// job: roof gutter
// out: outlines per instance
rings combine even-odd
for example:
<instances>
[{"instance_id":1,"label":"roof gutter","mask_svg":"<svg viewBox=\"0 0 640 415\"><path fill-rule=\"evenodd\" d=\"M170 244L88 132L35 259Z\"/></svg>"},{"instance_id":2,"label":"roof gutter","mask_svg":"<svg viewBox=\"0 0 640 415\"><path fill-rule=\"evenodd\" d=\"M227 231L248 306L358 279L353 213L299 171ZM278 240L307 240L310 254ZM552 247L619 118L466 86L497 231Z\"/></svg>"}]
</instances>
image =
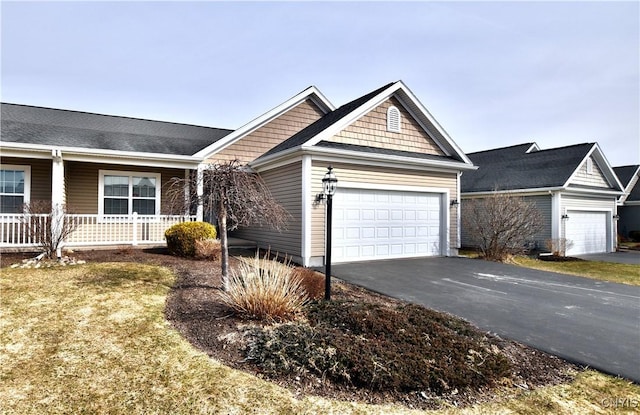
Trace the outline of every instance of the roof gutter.
<instances>
[{"instance_id":1,"label":"roof gutter","mask_svg":"<svg viewBox=\"0 0 640 415\"><path fill-rule=\"evenodd\" d=\"M412 166L422 168L434 168L448 171L453 170L461 171L464 170L475 170L479 167L462 162L433 160L434 159L425 159L403 156L384 154L370 153L348 150L325 148L314 146L305 146L301 145L263 158L258 159L250 163L251 167L258 169L273 163L280 159L296 153L306 154L314 156L323 155L344 158L346 162L356 160L360 161L365 160L381 163L406 166Z\"/></svg>"},{"instance_id":2,"label":"roof gutter","mask_svg":"<svg viewBox=\"0 0 640 415\"><path fill-rule=\"evenodd\" d=\"M37 158L50 158L53 151L63 152L65 160L73 161L96 162L102 162L118 164L127 164L151 166L161 166L181 168L194 168L203 161L200 157L157 153L131 152L125 151L81 148L75 147L44 145L7 142L3 142L0 146L3 157L17 157L34 156Z\"/></svg>"},{"instance_id":3,"label":"roof gutter","mask_svg":"<svg viewBox=\"0 0 640 415\"><path fill-rule=\"evenodd\" d=\"M624 193L620 191L607 189L587 189L559 186L554 187L536 188L502 190L473 192L462 192L461 195L471 197L492 195L496 193L515 194L523 194L546 193L558 191L562 191L572 193L596 193L602 195L618 196Z\"/></svg>"}]
</instances>

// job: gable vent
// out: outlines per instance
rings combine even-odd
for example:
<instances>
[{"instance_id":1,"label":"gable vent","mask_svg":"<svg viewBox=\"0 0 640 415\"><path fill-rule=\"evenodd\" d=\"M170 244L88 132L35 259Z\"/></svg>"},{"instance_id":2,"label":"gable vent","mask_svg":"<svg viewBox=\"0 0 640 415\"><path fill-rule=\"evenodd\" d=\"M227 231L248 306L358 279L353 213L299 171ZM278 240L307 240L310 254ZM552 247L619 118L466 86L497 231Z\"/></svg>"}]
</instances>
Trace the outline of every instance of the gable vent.
<instances>
[{"instance_id":1,"label":"gable vent","mask_svg":"<svg viewBox=\"0 0 640 415\"><path fill-rule=\"evenodd\" d=\"M401 132L401 116L400 112L396 106L390 106L387 111L387 131L394 132Z\"/></svg>"}]
</instances>

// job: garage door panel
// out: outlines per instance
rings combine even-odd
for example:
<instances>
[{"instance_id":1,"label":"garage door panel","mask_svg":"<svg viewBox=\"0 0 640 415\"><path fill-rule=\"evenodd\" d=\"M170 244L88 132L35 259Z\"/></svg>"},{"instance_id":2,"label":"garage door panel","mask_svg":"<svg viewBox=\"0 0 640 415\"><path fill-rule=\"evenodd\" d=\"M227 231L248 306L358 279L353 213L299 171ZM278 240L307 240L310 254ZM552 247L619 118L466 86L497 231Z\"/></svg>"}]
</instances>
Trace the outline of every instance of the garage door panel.
<instances>
[{"instance_id":1,"label":"garage door panel","mask_svg":"<svg viewBox=\"0 0 640 415\"><path fill-rule=\"evenodd\" d=\"M362 238L371 239L375 239L376 235L376 232L374 227L369 227L365 228L362 228Z\"/></svg>"},{"instance_id":2,"label":"garage door panel","mask_svg":"<svg viewBox=\"0 0 640 415\"><path fill-rule=\"evenodd\" d=\"M361 189L340 189L334 198L334 219L333 232L334 261L344 262L368 259L423 255L440 255L440 238L441 198L439 194Z\"/></svg>"},{"instance_id":3,"label":"garage door panel","mask_svg":"<svg viewBox=\"0 0 640 415\"><path fill-rule=\"evenodd\" d=\"M570 211L567 212L568 219L565 226L565 238L571 241L572 244L567 251L567 255L575 255L607 252L609 234L607 223L609 216L609 212Z\"/></svg>"}]
</instances>

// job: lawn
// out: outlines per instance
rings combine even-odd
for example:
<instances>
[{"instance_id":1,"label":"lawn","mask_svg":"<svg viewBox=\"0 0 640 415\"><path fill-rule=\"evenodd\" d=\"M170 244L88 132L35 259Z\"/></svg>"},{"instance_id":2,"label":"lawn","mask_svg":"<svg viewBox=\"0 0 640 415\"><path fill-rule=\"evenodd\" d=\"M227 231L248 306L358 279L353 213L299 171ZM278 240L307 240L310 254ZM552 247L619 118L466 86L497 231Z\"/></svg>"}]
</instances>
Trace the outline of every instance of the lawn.
<instances>
[{"instance_id":1,"label":"lawn","mask_svg":"<svg viewBox=\"0 0 640 415\"><path fill-rule=\"evenodd\" d=\"M597 261L585 261L581 260L561 262L544 261L523 256L518 256L513 259L513 263L524 267L585 277L605 281L640 286L640 265L623 264Z\"/></svg>"},{"instance_id":2,"label":"lawn","mask_svg":"<svg viewBox=\"0 0 640 415\"><path fill-rule=\"evenodd\" d=\"M233 370L193 348L165 319L164 313L166 297L176 277L165 267L126 263L104 263L53 269L2 269L0 279L0 413L12 414L102 413L111 414L216 414L272 413L285 414L314 413L418 413L403 407L366 405L312 397L299 399L287 390L241 371ZM593 371L584 371L572 383L509 394L498 401L466 408L445 410L441 413L613 413L626 410L630 413L636 410L640 399L640 387Z\"/></svg>"}]
</instances>

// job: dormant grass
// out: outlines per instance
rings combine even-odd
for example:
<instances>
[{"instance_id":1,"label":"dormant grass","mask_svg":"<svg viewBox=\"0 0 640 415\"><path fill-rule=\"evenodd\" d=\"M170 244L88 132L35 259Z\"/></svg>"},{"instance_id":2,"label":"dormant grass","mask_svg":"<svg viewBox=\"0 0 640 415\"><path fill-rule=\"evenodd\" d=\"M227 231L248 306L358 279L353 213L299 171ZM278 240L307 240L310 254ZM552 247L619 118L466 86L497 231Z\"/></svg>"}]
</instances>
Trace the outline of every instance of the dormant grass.
<instances>
[{"instance_id":1,"label":"dormant grass","mask_svg":"<svg viewBox=\"0 0 640 415\"><path fill-rule=\"evenodd\" d=\"M569 261L563 262L543 261L523 256L513 257L513 263L524 267L566 274L617 283L640 286L640 264L635 265L596 261Z\"/></svg>"},{"instance_id":2,"label":"dormant grass","mask_svg":"<svg viewBox=\"0 0 640 415\"><path fill-rule=\"evenodd\" d=\"M275 320L284 320L291 319L301 312L304 305L308 300L308 296L299 278L294 278L293 269L287 260L283 263L276 260L270 260L268 252L263 258L257 254L252 258L241 258L237 267L231 271L229 280L225 285L225 290L220 294L222 301L238 313L247 317L262 320L268 319Z\"/></svg>"},{"instance_id":3,"label":"dormant grass","mask_svg":"<svg viewBox=\"0 0 640 415\"><path fill-rule=\"evenodd\" d=\"M22 269L0 270L0 414L333 414L377 414L424 413L392 405L366 405L314 397L297 399L291 392L246 373L230 369L193 348L164 319L164 304L174 277L167 269L151 266L118 263L35 270ZM638 408L612 407L613 403L632 405L640 396L640 387L623 380L615 379L590 370L579 375L573 383L525 391L510 392L498 401L462 409L453 408L435 413L468 414L502 413L517 414L634 413Z\"/></svg>"}]
</instances>

